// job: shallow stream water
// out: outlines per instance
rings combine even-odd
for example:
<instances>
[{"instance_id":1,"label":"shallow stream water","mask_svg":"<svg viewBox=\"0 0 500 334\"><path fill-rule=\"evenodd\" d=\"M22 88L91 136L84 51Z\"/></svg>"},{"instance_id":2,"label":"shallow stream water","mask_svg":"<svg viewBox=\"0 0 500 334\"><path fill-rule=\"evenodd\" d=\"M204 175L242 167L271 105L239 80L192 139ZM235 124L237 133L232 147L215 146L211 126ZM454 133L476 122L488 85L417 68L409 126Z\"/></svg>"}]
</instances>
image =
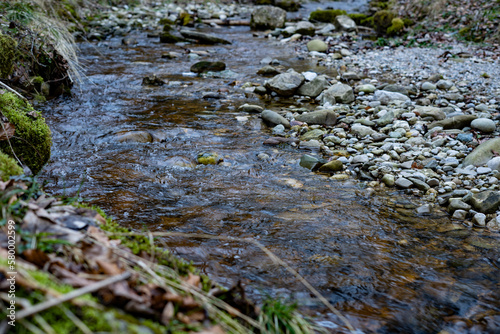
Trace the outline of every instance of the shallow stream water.
<instances>
[{"instance_id":1,"label":"shallow stream water","mask_svg":"<svg viewBox=\"0 0 500 334\"><path fill-rule=\"evenodd\" d=\"M43 175L48 191L59 195L80 196L102 207L122 224L139 230L186 232L257 239L302 275L345 315L356 328L365 333L436 333L445 328L450 333L500 332L500 237L493 233L452 223L445 212L426 216L416 216L414 200L396 191L371 194L357 180L335 181L301 168L297 162L303 153L291 147L275 148L261 145L271 133L258 116L239 113L236 107L247 102L277 109L283 106L312 107L292 100L263 100L242 90L243 82L264 82L256 73L264 56L278 59L285 67L335 74L329 70L315 67L308 59L299 59L292 47L273 44L266 39L253 37L247 26L209 30L233 42L227 46L186 45L192 51L208 51L209 55L198 60L222 60L232 72L229 78L203 78L184 75L197 60L190 60L187 55L171 60L160 58L164 51L186 52L182 47L159 43L142 32L132 36L138 40L138 45L124 46L119 38L98 42L80 44L82 61L86 69L86 77L70 98L59 99L44 107L44 114L53 132L53 156ZM275 264L255 247L244 243L192 238L169 237L162 240L176 253L193 261L202 271L228 287L243 279L251 296L261 298L266 295L294 297L310 315L314 315L333 332L342 330L342 322L329 312L290 274ZM123 132L148 130L156 139L151 143L120 143L115 139ZM224 160L224 164L190 166L199 152L217 152ZM142 87L142 78L153 73L169 83L159 87ZM220 94L222 98L202 98L208 92ZM261 153L269 154L270 160L261 160L256 156ZM250 116L247 122L238 121L235 116Z\"/></svg>"}]
</instances>

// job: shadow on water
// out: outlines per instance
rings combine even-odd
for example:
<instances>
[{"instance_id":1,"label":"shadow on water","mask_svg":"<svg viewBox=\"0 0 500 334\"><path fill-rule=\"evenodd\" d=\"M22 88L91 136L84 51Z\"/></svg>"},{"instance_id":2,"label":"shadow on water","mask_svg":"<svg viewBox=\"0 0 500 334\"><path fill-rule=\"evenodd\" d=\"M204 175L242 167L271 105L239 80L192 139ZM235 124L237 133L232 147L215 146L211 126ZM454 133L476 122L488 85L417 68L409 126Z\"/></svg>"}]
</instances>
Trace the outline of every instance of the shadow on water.
<instances>
[{"instance_id":1,"label":"shadow on water","mask_svg":"<svg viewBox=\"0 0 500 334\"><path fill-rule=\"evenodd\" d=\"M487 231L452 224L445 213L436 213L432 216L416 216L411 200L396 192L372 195L361 188L356 181L333 181L322 175L314 175L297 165L302 152L288 147L274 148L261 145L270 132L254 114L245 122L236 121L237 107L245 102L275 107L292 104L309 108L295 101L264 101L240 88L243 82L263 82L256 74L263 57L278 58L285 67L324 71L309 61L298 59L292 48L251 37L246 27L212 31L222 34L234 43L229 46L186 46L195 51L208 51L208 59L225 61L231 78L202 78L183 75L195 61L185 56L171 60L160 58L163 51L185 52L184 48L159 43L142 35L135 36L140 43L132 47L122 46L119 38L96 44L81 44L82 58L87 69L87 78L73 98L51 102L44 112L54 136L53 156L42 177L48 182L48 190L55 194L75 195L84 179L81 196L104 208L121 223L137 230L191 232L257 239L293 267L343 312L354 325L365 333L434 333L446 328L451 333L497 331L500 325L499 253L500 239ZM170 237L162 240L177 253L193 261L201 270L227 286L244 279L252 296L282 295L294 298L312 314L319 314L325 325L334 328L339 321L325 310L289 273L275 265L256 248L243 243ZM155 139L149 143L119 143L116 136L133 131L149 131ZM194 166L193 161L201 151L215 151L225 162L216 166ZM141 86L142 77L155 74L167 81L167 85L151 88ZM220 99L202 99L207 92L222 94ZM258 157L262 152L270 156L266 161Z\"/></svg>"}]
</instances>

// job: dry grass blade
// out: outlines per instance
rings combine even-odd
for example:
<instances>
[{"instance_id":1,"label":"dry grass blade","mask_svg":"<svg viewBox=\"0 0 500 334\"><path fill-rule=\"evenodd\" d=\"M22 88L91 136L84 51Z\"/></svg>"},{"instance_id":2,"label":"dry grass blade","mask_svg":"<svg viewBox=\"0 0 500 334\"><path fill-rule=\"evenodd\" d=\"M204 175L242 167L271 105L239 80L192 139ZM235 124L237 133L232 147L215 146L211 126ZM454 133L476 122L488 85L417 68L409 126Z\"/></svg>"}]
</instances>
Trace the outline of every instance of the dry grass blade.
<instances>
[{"instance_id":1,"label":"dry grass blade","mask_svg":"<svg viewBox=\"0 0 500 334\"><path fill-rule=\"evenodd\" d=\"M286 263L263 245L256 240L245 238L239 238L224 236L215 236L207 234L172 232L150 232L150 234L157 237L176 236L190 238L199 238L219 240L227 241L242 242L253 244L266 254L273 262L282 266L290 273L294 276L328 308L333 313L339 318L352 333L355 333L355 329L345 317L317 290L303 277ZM109 233L110 235L121 236L137 236L142 235L139 233Z\"/></svg>"}]
</instances>

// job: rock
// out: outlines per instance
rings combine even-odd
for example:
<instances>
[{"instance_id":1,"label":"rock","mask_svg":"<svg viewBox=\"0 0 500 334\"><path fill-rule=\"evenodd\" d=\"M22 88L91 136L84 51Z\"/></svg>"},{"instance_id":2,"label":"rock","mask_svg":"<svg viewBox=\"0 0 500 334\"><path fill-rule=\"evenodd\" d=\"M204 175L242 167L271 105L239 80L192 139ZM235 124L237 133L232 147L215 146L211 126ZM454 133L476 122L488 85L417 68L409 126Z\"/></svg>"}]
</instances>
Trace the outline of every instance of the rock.
<instances>
[{"instance_id":1,"label":"rock","mask_svg":"<svg viewBox=\"0 0 500 334\"><path fill-rule=\"evenodd\" d=\"M280 124L281 124L287 128L290 128L290 124L288 120L274 111L266 109L261 114L262 119L266 122L273 125L274 126Z\"/></svg>"},{"instance_id":2,"label":"rock","mask_svg":"<svg viewBox=\"0 0 500 334\"><path fill-rule=\"evenodd\" d=\"M155 76L157 75L153 75L151 76L150 76L143 78L142 85L147 86L161 86L165 84L165 81L157 77Z\"/></svg>"},{"instance_id":3,"label":"rock","mask_svg":"<svg viewBox=\"0 0 500 334\"><path fill-rule=\"evenodd\" d=\"M473 217L472 221L476 224L483 227L486 225L486 215L482 213L476 213Z\"/></svg>"},{"instance_id":4,"label":"rock","mask_svg":"<svg viewBox=\"0 0 500 334\"><path fill-rule=\"evenodd\" d=\"M449 201L448 212L453 212L456 210L465 210L467 211L471 209L471 206L468 204L464 202L463 202L461 198L451 198Z\"/></svg>"},{"instance_id":5,"label":"rock","mask_svg":"<svg viewBox=\"0 0 500 334\"><path fill-rule=\"evenodd\" d=\"M391 110L384 114L381 118L380 118L376 120L375 121L378 126L382 127L387 125L393 122L395 118L394 112Z\"/></svg>"},{"instance_id":6,"label":"rock","mask_svg":"<svg viewBox=\"0 0 500 334\"><path fill-rule=\"evenodd\" d=\"M313 156L306 154L304 154L301 158L299 164L300 166L313 171L316 170L324 164L324 161L317 158Z\"/></svg>"},{"instance_id":7,"label":"rock","mask_svg":"<svg viewBox=\"0 0 500 334\"><path fill-rule=\"evenodd\" d=\"M356 87L356 91L358 92L362 92L370 94L371 93L375 92L376 88L374 85L370 84L364 84Z\"/></svg>"},{"instance_id":8,"label":"rock","mask_svg":"<svg viewBox=\"0 0 500 334\"><path fill-rule=\"evenodd\" d=\"M331 110L320 110L318 111L304 113L296 117L296 120L303 122L305 122L310 125L319 125L332 126L336 124L337 116L335 112Z\"/></svg>"},{"instance_id":9,"label":"rock","mask_svg":"<svg viewBox=\"0 0 500 334\"><path fill-rule=\"evenodd\" d=\"M190 39L195 40L202 44L230 44L232 43L228 41L210 34L205 33L192 30L182 29L181 28L180 33L183 37Z\"/></svg>"},{"instance_id":10,"label":"rock","mask_svg":"<svg viewBox=\"0 0 500 334\"><path fill-rule=\"evenodd\" d=\"M265 145L272 146L276 146L285 143L297 143L298 141L298 139L294 138L274 137L266 139L263 143Z\"/></svg>"},{"instance_id":11,"label":"rock","mask_svg":"<svg viewBox=\"0 0 500 334\"><path fill-rule=\"evenodd\" d=\"M492 170L496 170L500 171L500 157L494 157L487 162L487 166Z\"/></svg>"},{"instance_id":12,"label":"rock","mask_svg":"<svg viewBox=\"0 0 500 334\"><path fill-rule=\"evenodd\" d=\"M136 131L132 132L129 132L118 136L116 139L119 142L130 142L145 143L149 143L153 142L153 137L149 132L143 131Z\"/></svg>"},{"instance_id":13,"label":"rock","mask_svg":"<svg viewBox=\"0 0 500 334\"><path fill-rule=\"evenodd\" d=\"M471 202L472 206L478 211L482 213L487 213L485 214L494 213L499 208L500 202L500 192L492 190L488 190L472 194Z\"/></svg>"},{"instance_id":14,"label":"rock","mask_svg":"<svg viewBox=\"0 0 500 334\"><path fill-rule=\"evenodd\" d=\"M371 159L365 154L360 154L362 155L358 155L354 156L351 162L352 165L357 164L362 164L366 163Z\"/></svg>"},{"instance_id":15,"label":"rock","mask_svg":"<svg viewBox=\"0 0 500 334\"><path fill-rule=\"evenodd\" d=\"M165 161L165 165L169 167L186 168L191 168L195 167L196 163L192 160L180 156L176 156L168 159Z\"/></svg>"},{"instance_id":16,"label":"rock","mask_svg":"<svg viewBox=\"0 0 500 334\"><path fill-rule=\"evenodd\" d=\"M239 112L256 113L260 113L265 109L262 107L257 105L243 104L238 109Z\"/></svg>"},{"instance_id":17,"label":"rock","mask_svg":"<svg viewBox=\"0 0 500 334\"><path fill-rule=\"evenodd\" d=\"M191 66L190 71L196 73L202 73L210 71L213 72L219 72L225 70L226 66L224 62L220 62L201 61L196 63Z\"/></svg>"},{"instance_id":18,"label":"rock","mask_svg":"<svg viewBox=\"0 0 500 334\"><path fill-rule=\"evenodd\" d=\"M367 126L362 125L358 123L355 123L351 128L351 133L355 135L359 138L362 138L366 136L372 135L377 131L375 131L371 128Z\"/></svg>"},{"instance_id":19,"label":"rock","mask_svg":"<svg viewBox=\"0 0 500 334\"><path fill-rule=\"evenodd\" d=\"M315 32L315 25L308 21L301 21L299 22L298 22L296 27L295 29L295 33L302 34L300 35L314 36Z\"/></svg>"},{"instance_id":20,"label":"rock","mask_svg":"<svg viewBox=\"0 0 500 334\"><path fill-rule=\"evenodd\" d=\"M473 120L470 124L471 128L476 129L483 132L488 133L494 132L496 129L496 125L494 121L490 119L486 118L478 118Z\"/></svg>"},{"instance_id":21,"label":"rock","mask_svg":"<svg viewBox=\"0 0 500 334\"><path fill-rule=\"evenodd\" d=\"M322 91L328 86L328 82L325 76L321 75L313 79L309 82L304 83L297 91L298 96L299 95L306 96L314 98L321 94Z\"/></svg>"},{"instance_id":22,"label":"rock","mask_svg":"<svg viewBox=\"0 0 500 334\"><path fill-rule=\"evenodd\" d=\"M463 161L463 167L470 165L478 166L482 166L495 157L495 152L500 152L500 138L493 138L481 144L474 149Z\"/></svg>"},{"instance_id":23,"label":"rock","mask_svg":"<svg viewBox=\"0 0 500 334\"><path fill-rule=\"evenodd\" d=\"M324 41L316 39L309 41L307 44L308 51L325 52L327 51L328 47L328 46Z\"/></svg>"},{"instance_id":24,"label":"rock","mask_svg":"<svg viewBox=\"0 0 500 334\"><path fill-rule=\"evenodd\" d=\"M305 80L304 76L297 72L292 69L290 69L285 73L280 74L265 82L264 86L269 90L273 91L282 96L293 96L299 87Z\"/></svg>"},{"instance_id":25,"label":"rock","mask_svg":"<svg viewBox=\"0 0 500 334\"><path fill-rule=\"evenodd\" d=\"M337 83L326 90L323 94L323 100L328 101L332 99L339 103L343 103L347 104L354 101L354 97L353 90L350 86L345 84Z\"/></svg>"},{"instance_id":26,"label":"rock","mask_svg":"<svg viewBox=\"0 0 500 334\"><path fill-rule=\"evenodd\" d=\"M467 211L458 209L460 210L456 210L453 212L452 219L460 220L464 220L466 219Z\"/></svg>"},{"instance_id":27,"label":"rock","mask_svg":"<svg viewBox=\"0 0 500 334\"><path fill-rule=\"evenodd\" d=\"M432 206L429 204L424 204L416 209L417 214L430 214L432 211Z\"/></svg>"},{"instance_id":28,"label":"rock","mask_svg":"<svg viewBox=\"0 0 500 334\"><path fill-rule=\"evenodd\" d=\"M448 90L453 87L453 83L451 81L447 80L440 79L436 84L437 88L441 89L442 90Z\"/></svg>"},{"instance_id":29,"label":"rock","mask_svg":"<svg viewBox=\"0 0 500 334\"><path fill-rule=\"evenodd\" d=\"M254 10L251 15L251 20L250 25L252 29L271 29L280 28L285 25L286 15L286 11L280 8L272 6L257 6Z\"/></svg>"},{"instance_id":30,"label":"rock","mask_svg":"<svg viewBox=\"0 0 500 334\"><path fill-rule=\"evenodd\" d=\"M456 139L465 143L468 143L473 141L474 140L473 135L472 133L459 133L456 138Z\"/></svg>"},{"instance_id":31,"label":"rock","mask_svg":"<svg viewBox=\"0 0 500 334\"><path fill-rule=\"evenodd\" d=\"M427 126L429 127L427 128L431 129L435 127L442 127L445 129L462 129L465 127L470 126L470 124L473 120L477 118L477 116L473 115L458 115L460 116L456 116L442 120L433 122Z\"/></svg>"},{"instance_id":32,"label":"rock","mask_svg":"<svg viewBox=\"0 0 500 334\"><path fill-rule=\"evenodd\" d=\"M405 189L409 188L414 184L411 181L405 178L401 177L400 177L395 181L395 185L401 188Z\"/></svg>"},{"instance_id":33,"label":"rock","mask_svg":"<svg viewBox=\"0 0 500 334\"><path fill-rule=\"evenodd\" d=\"M165 31L163 31L160 35L160 42L163 43L175 43L184 41L184 38L175 34L171 32Z\"/></svg>"},{"instance_id":34,"label":"rock","mask_svg":"<svg viewBox=\"0 0 500 334\"><path fill-rule=\"evenodd\" d=\"M320 35L327 35L331 33L336 29L334 25L331 23L327 23L324 27L317 31L317 34Z\"/></svg>"},{"instance_id":35,"label":"rock","mask_svg":"<svg viewBox=\"0 0 500 334\"><path fill-rule=\"evenodd\" d=\"M321 172L335 172L342 171L343 169L343 164L341 161L337 160L333 160L329 162L320 167L319 170Z\"/></svg>"},{"instance_id":36,"label":"rock","mask_svg":"<svg viewBox=\"0 0 500 334\"><path fill-rule=\"evenodd\" d=\"M272 130L272 134L275 135L284 135L285 133L285 127L281 124L277 124Z\"/></svg>"},{"instance_id":37,"label":"rock","mask_svg":"<svg viewBox=\"0 0 500 334\"><path fill-rule=\"evenodd\" d=\"M134 45L138 43L136 39L131 37L126 37L122 39L122 44L125 45Z\"/></svg>"},{"instance_id":38,"label":"rock","mask_svg":"<svg viewBox=\"0 0 500 334\"><path fill-rule=\"evenodd\" d=\"M436 85L430 82L424 82L421 87L421 90L428 91L436 90Z\"/></svg>"},{"instance_id":39,"label":"rock","mask_svg":"<svg viewBox=\"0 0 500 334\"><path fill-rule=\"evenodd\" d=\"M425 182L424 181L417 178L411 177L407 178L411 181L416 188L424 192L425 192L430 189L430 186Z\"/></svg>"},{"instance_id":40,"label":"rock","mask_svg":"<svg viewBox=\"0 0 500 334\"><path fill-rule=\"evenodd\" d=\"M409 94L408 89L400 85L394 84L389 84L383 88L384 91L395 92L408 96Z\"/></svg>"},{"instance_id":41,"label":"rock","mask_svg":"<svg viewBox=\"0 0 500 334\"><path fill-rule=\"evenodd\" d=\"M197 161L199 164L208 165L214 165L218 164L221 160L218 155L217 153L213 152L200 152L197 157Z\"/></svg>"},{"instance_id":42,"label":"rock","mask_svg":"<svg viewBox=\"0 0 500 334\"><path fill-rule=\"evenodd\" d=\"M349 32L358 30L357 29L357 25L356 24L349 16L345 15L339 15L335 17L334 22L336 29Z\"/></svg>"},{"instance_id":43,"label":"rock","mask_svg":"<svg viewBox=\"0 0 500 334\"><path fill-rule=\"evenodd\" d=\"M382 178L381 180L385 185L390 187L394 186L395 182L395 177L391 174L385 174Z\"/></svg>"},{"instance_id":44,"label":"rock","mask_svg":"<svg viewBox=\"0 0 500 334\"><path fill-rule=\"evenodd\" d=\"M312 140L302 141L299 143L299 147L302 149L314 150L318 150L320 149L322 144L321 144L319 140L314 139L310 139Z\"/></svg>"},{"instance_id":45,"label":"rock","mask_svg":"<svg viewBox=\"0 0 500 334\"><path fill-rule=\"evenodd\" d=\"M431 117L435 119L436 120L443 120L447 117L445 113L442 109L437 107L432 107L425 106L421 107L416 107L413 111L417 113L422 117Z\"/></svg>"},{"instance_id":46,"label":"rock","mask_svg":"<svg viewBox=\"0 0 500 334\"><path fill-rule=\"evenodd\" d=\"M280 74L280 71L274 67L270 65L266 65L259 69L257 73L258 75L267 76L274 76Z\"/></svg>"},{"instance_id":47,"label":"rock","mask_svg":"<svg viewBox=\"0 0 500 334\"><path fill-rule=\"evenodd\" d=\"M391 102L398 101L409 101L410 99L409 97L400 93L395 92L391 92L383 90L377 90L374 95L374 99L381 102L381 104L386 105L390 104Z\"/></svg>"},{"instance_id":48,"label":"rock","mask_svg":"<svg viewBox=\"0 0 500 334\"><path fill-rule=\"evenodd\" d=\"M315 139L317 140L322 138L325 133L326 132L320 129L313 129L315 130L311 130L302 135L300 138L302 141L306 141L310 140Z\"/></svg>"}]
</instances>

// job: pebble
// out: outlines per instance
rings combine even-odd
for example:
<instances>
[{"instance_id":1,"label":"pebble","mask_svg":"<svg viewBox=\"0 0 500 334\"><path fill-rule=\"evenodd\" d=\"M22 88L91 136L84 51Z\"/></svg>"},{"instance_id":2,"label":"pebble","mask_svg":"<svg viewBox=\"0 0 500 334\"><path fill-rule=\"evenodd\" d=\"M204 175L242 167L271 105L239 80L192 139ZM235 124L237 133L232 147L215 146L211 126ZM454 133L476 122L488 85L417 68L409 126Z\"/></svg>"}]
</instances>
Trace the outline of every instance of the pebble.
<instances>
[{"instance_id":1,"label":"pebble","mask_svg":"<svg viewBox=\"0 0 500 334\"><path fill-rule=\"evenodd\" d=\"M486 133L490 133L495 131L496 127L496 125L494 121L490 119L486 118L477 118L471 122L471 127L478 130Z\"/></svg>"}]
</instances>

